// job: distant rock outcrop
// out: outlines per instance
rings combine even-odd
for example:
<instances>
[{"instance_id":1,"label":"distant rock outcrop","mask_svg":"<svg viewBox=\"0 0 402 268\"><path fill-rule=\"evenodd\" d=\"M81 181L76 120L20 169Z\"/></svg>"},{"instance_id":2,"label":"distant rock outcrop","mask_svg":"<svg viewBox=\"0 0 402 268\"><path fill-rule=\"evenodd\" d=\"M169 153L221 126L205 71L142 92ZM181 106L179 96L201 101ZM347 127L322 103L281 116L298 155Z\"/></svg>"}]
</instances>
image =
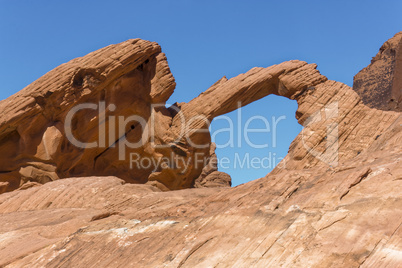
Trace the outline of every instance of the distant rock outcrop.
<instances>
[{"instance_id":1,"label":"distant rock outcrop","mask_svg":"<svg viewBox=\"0 0 402 268\"><path fill-rule=\"evenodd\" d=\"M168 108L151 106L153 102L164 103L174 90L174 79L157 44L136 39L108 47L60 66L19 93L0 103L3 113L0 120L0 266L17 267L265 267L402 267L402 115L398 110L400 106L390 106L379 90L392 83L391 96L399 78L395 78L399 67L394 67L392 76L388 67L376 69L375 76L368 75L375 62L357 76L358 84L356 91L344 84L328 80L316 70L316 65L298 61L291 61L265 68L255 68L229 80L224 77L199 96L188 103L180 103ZM296 118L305 127L292 143L285 160L265 177L231 189L229 175L218 172L214 145L207 130L209 120L248 104L270 94L284 96L298 101ZM152 135L137 126L129 125L115 147L110 146L102 150L95 148L76 148L68 142L64 125L67 112L76 104L105 100L116 105L113 115L140 115L155 122ZM128 169L127 160L118 160L118 143L126 139L142 139L142 145L133 151L142 159L165 159L170 156L180 156L189 163L186 173L179 166L163 164L159 170ZM98 122L110 122L108 117L87 111L79 114L80 121L73 123L73 135L86 142L99 140ZM197 166L194 157L198 154L207 159L202 166ZM383 46L385 51L396 39L392 39Z\"/></svg>"},{"instance_id":2,"label":"distant rock outcrop","mask_svg":"<svg viewBox=\"0 0 402 268\"><path fill-rule=\"evenodd\" d=\"M363 103L372 108L384 110L402 111L402 32L399 32L392 38L385 42L376 56L372 58L371 64L359 72L354 78L353 88L359 95L362 99Z\"/></svg>"}]
</instances>

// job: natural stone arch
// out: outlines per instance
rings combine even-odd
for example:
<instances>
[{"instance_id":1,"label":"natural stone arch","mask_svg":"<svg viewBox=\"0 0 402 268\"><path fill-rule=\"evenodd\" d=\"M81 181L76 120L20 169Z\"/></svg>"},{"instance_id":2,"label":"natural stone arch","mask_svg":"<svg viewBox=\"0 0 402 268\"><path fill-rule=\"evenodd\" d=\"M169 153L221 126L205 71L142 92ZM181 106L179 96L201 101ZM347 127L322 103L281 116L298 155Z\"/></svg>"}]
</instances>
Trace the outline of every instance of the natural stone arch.
<instances>
[{"instance_id":1,"label":"natural stone arch","mask_svg":"<svg viewBox=\"0 0 402 268\"><path fill-rule=\"evenodd\" d=\"M307 63L300 61L291 61L266 68L254 68L247 72L229 80L225 77L219 80L207 90L188 103L179 104L180 112L173 117L172 123L166 140L175 141L185 148L191 158L195 159L197 154L206 155L211 153L210 150L211 141L209 132L207 131L208 125L215 117L228 113L239 108L239 103L243 106L247 105L270 94L274 94L291 98L298 92L302 92L308 88L325 81L326 77L322 76L316 69L316 65ZM177 175L169 170L164 170L157 174L153 174L152 180L160 181L164 178ZM193 168L189 174L186 174L191 182L200 175L202 168L198 167L193 162ZM190 145L189 141L198 145L206 145L202 148L196 148Z\"/></svg>"},{"instance_id":2,"label":"natural stone arch","mask_svg":"<svg viewBox=\"0 0 402 268\"><path fill-rule=\"evenodd\" d=\"M376 135L395 121L395 113L373 110L363 105L355 92L344 84L328 80L316 70L316 65L296 60L286 62L266 68L255 68L229 80L224 77L199 96L188 103L179 103L167 109L164 104L173 92L175 83L164 54L156 43L135 39L101 49L57 67L18 93L0 102L0 141L4 141L0 146L0 180L3 191L9 191L28 181L44 182L60 178L84 176L103 176L114 175L133 183L150 183L164 190L171 190L193 187L204 166L194 164L196 154L209 158L211 154L211 142L207 124L214 118L237 109L239 101L243 106L271 94L280 95L297 101L299 106L296 117L305 128L290 146L291 154L287 155L287 168L299 169L319 165L326 165L356 156L375 141ZM104 148L78 148L73 146L66 137L65 119L69 111L80 103L106 101L121 105L112 111L114 116L140 115L149 123L154 119L154 124L144 130L129 124L122 135L113 140ZM118 146L126 139L141 140L142 144L136 151L143 157L158 160L180 155L186 162L186 168L171 163L142 170L130 168L127 156L124 161L119 160ZM75 133L88 143L100 139L96 126L111 124L110 118L101 114L82 112L85 123L75 123ZM384 120L381 129L373 128L368 122L373 114ZM337 143L328 143L326 137L335 136L335 128L328 131L328 126L337 124ZM336 115L321 116L332 103L336 103ZM189 140L203 147L193 146Z\"/></svg>"},{"instance_id":3,"label":"natural stone arch","mask_svg":"<svg viewBox=\"0 0 402 268\"><path fill-rule=\"evenodd\" d=\"M316 70L317 65L295 60L283 63L266 68L254 68L246 73L228 80L224 77L218 81L207 90L191 101L180 105L180 116L187 118L195 118L201 116L209 121L218 116L232 111L238 108L238 102L243 106L271 94L283 96L298 102L296 117L299 123L305 127L302 131L290 145L289 152L285 159L287 169L303 169L319 165L336 167L339 162L355 157L376 141L376 134L383 131L397 118L395 113L376 110L366 107L356 93L348 86L339 82L328 80ZM184 134L190 133L189 137L200 144L210 144L210 137L208 132L190 132L194 129L208 129L205 120L194 120L190 126L185 126ZM179 133L183 128L179 115L173 117L173 122L170 133L172 140L179 138L184 145L185 143L184 135ZM384 125L374 127L369 123L373 115L383 118ZM277 173L279 168L275 168L272 173Z\"/></svg>"},{"instance_id":4,"label":"natural stone arch","mask_svg":"<svg viewBox=\"0 0 402 268\"><path fill-rule=\"evenodd\" d=\"M230 113L215 118L211 123L210 129L212 142L216 144L216 148L215 152L216 160L215 169L228 174L231 178L231 186L235 186L264 177L278 165L283 167L287 164L281 160L287 155L291 143L302 130L303 126L298 123L295 116L298 105L296 100L292 100L285 97L272 94L251 103ZM217 184L211 175L204 184L212 182L211 188Z\"/></svg>"}]
</instances>

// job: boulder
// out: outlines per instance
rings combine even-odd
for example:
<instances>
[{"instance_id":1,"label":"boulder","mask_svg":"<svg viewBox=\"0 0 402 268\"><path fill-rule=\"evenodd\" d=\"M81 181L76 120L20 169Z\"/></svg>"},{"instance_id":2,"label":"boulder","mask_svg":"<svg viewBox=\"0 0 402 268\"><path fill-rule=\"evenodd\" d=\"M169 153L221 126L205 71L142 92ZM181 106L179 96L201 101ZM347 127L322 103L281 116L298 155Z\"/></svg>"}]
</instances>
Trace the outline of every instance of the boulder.
<instances>
[{"instance_id":1,"label":"boulder","mask_svg":"<svg viewBox=\"0 0 402 268\"><path fill-rule=\"evenodd\" d=\"M198 188L207 187L205 188L224 187L230 187L231 185L231 176L228 174L224 172L217 171L213 171L213 172L207 175L201 179L197 179L195 183L195 187Z\"/></svg>"}]
</instances>

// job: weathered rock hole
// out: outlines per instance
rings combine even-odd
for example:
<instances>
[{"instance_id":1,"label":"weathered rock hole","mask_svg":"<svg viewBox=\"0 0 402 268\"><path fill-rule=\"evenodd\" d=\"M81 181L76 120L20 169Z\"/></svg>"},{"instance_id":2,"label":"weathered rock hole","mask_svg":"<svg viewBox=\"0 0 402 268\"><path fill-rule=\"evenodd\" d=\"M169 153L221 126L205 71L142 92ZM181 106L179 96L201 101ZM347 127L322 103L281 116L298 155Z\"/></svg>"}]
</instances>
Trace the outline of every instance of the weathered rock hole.
<instances>
[{"instance_id":1,"label":"weathered rock hole","mask_svg":"<svg viewBox=\"0 0 402 268\"><path fill-rule=\"evenodd\" d=\"M83 86L84 82L84 76L80 75L82 74L78 74L74 77L72 85L74 86L72 87L76 87L78 88Z\"/></svg>"}]
</instances>

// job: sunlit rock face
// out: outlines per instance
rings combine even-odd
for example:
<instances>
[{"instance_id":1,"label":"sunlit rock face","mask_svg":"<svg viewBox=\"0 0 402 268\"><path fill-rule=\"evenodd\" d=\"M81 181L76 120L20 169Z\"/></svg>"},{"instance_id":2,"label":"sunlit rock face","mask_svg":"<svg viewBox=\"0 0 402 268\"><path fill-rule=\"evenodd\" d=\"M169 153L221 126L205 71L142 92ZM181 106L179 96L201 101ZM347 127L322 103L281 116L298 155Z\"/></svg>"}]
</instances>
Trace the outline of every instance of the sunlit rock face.
<instances>
[{"instance_id":1,"label":"sunlit rock face","mask_svg":"<svg viewBox=\"0 0 402 268\"><path fill-rule=\"evenodd\" d=\"M123 150L118 154L119 145L124 142L138 143L144 131L140 123L133 120L118 124L120 119L126 120L134 116L141 119L145 124L149 123L152 113L157 113L157 137L162 137L167 130L171 118L165 107L159 107L157 111L152 109L153 104L163 105L172 93L175 86L174 78L171 74L164 55L156 43L136 39L107 47L73 60L54 69L18 93L5 100L1 101L0 106L3 112L0 119L0 173L0 180L8 183L7 191L14 190L29 180L43 183L67 177L98 175L116 175L130 182L145 183L153 167L129 169L127 154ZM148 141L144 141L132 149L132 153L139 153L143 156L153 155L145 149Z\"/></svg>"}]
</instances>

